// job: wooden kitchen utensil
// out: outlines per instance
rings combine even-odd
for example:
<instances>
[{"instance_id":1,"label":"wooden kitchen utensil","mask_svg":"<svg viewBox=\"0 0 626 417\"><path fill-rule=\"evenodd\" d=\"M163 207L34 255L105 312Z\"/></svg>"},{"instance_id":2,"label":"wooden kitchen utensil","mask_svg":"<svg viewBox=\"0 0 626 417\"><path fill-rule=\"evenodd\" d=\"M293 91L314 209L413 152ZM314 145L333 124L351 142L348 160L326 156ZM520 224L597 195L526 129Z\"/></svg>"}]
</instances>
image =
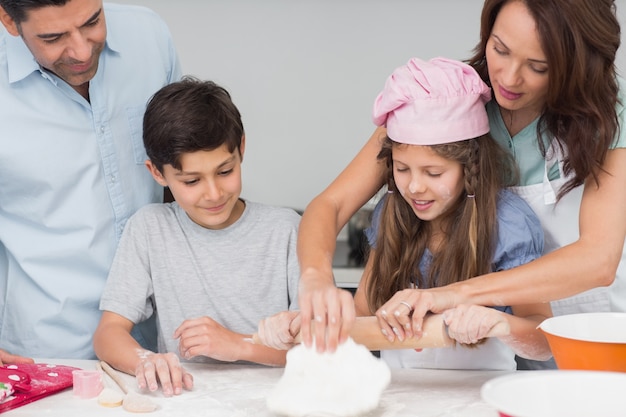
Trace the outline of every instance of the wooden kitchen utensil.
<instances>
[{"instance_id":1,"label":"wooden kitchen utensil","mask_svg":"<svg viewBox=\"0 0 626 417\"><path fill-rule=\"evenodd\" d=\"M370 350L375 351L382 350L436 348L449 347L455 345L455 340L449 337L441 314L433 314L425 317L423 323L423 334L421 338L405 338L402 342L396 338L392 343L382 334L376 316L357 317L353 326L350 332L350 336L356 343L364 345ZM295 338L299 344L301 341L299 333Z\"/></svg>"},{"instance_id":2,"label":"wooden kitchen utensil","mask_svg":"<svg viewBox=\"0 0 626 417\"><path fill-rule=\"evenodd\" d=\"M138 413L143 413L155 411L157 408L156 404L148 397L129 389L126 384L117 372L107 363L103 361L99 361L103 370L119 387L125 395L123 399L122 406L126 411Z\"/></svg>"},{"instance_id":3,"label":"wooden kitchen utensil","mask_svg":"<svg viewBox=\"0 0 626 417\"><path fill-rule=\"evenodd\" d=\"M372 351L402 349L444 348L454 346L457 342L448 335L447 328L443 320L443 314L430 314L424 317L422 328L423 328L423 334L421 338L405 338L402 342L396 337L394 341L390 342L381 332L376 316L367 316L357 317L353 326L350 332L350 336L355 343L363 345ZM507 323L499 323L489 332L488 337L496 337L505 335L509 333L509 328ZM261 343L256 332L250 340L254 343ZM301 336L299 333L295 338L295 343L301 343ZM311 327L315 326L314 320Z\"/></svg>"},{"instance_id":4,"label":"wooden kitchen utensil","mask_svg":"<svg viewBox=\"0 0 626 417\"><path fill-rule=\"evenodd\" d=\"M365 345L370 351L401 349L413 349L430 348L449 347L455 345L455 340L448 336L446 327L443 321L443 315L439 314L430 314L425 317L423 323L423 334L421 338L407 338L401 341L396 338L395 342L390 342L381 332L376 316L357 317L353 326L350 332L350 337L358 344ZM252 341L255 343L260 343L257 334L253 334ZM299 333L295 338L296 343L301 343L301 338Z\"/></svg>"}]
</instances>

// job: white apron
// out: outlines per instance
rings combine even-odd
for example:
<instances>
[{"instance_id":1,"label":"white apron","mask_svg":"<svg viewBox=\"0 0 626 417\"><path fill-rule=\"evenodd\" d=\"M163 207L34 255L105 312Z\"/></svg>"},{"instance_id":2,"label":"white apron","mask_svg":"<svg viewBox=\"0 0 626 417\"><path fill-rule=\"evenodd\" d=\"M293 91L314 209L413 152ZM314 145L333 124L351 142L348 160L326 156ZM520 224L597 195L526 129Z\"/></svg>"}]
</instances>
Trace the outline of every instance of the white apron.
<instances>
[{"instance_id":1,"label":"white apron","mask_svg":"<svg viewBox=\"0 0 626 417\"><path fill-rule=\"evenodd\" d=\"M447 348L428 348L418 352L412 349L384 350L380 352L381 358L392 368L437 369L489 370L516 370L515 354L512 349L496 338L488 338L483 344L473 347L469 347L458 344Z\"/></svg>"},{"instance_id":2,"label":"white apron","mask_svg":"<svg viewBox=\"0 0 626 417\"><path fill-rule=\"evenodd\" d=\"M540 219L544 232L545 237L544 254L576 241L579 237L579 213L584 185L579 186L568 193L556 204L556 197L560 188L567 180L563 172L561 153L558 146L553 145L548 151L545 166L544 178L543 183L528 186L512 187L510 188L527 201ZM553 301L551 305L555 316L569 314L590 312L626 311L626 252L623 252L614 284L609 287L599 287L562 300ZM557 162L561 178L552 181L548 180L548 171Z\"/></svg>"}]
</instances>

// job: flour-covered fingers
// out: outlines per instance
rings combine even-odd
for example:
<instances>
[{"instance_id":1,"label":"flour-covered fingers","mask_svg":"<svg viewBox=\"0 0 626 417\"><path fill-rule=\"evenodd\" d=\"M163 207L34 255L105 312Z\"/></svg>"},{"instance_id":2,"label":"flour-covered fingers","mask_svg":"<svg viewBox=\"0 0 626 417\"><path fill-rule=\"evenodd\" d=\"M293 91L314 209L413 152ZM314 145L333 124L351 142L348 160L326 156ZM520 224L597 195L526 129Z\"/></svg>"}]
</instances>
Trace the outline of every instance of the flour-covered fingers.
<instances>
[{"instance_id":1,"label":"flour-covered fingers","mask_svg":"<svg viewBox=\"0 0 626 417\"><path fill-rule=\"evenodd\" d=\"M334 347L328 344L327 335L327 314L326 299L321 299L318 295L317 300L314 300L313 321L311 334L317 351L321 353L327 350L333 352L337 346Z\"/></svg>"},{"instance_id":2,"label":"flour-covered fingers","mask_svg":"<svg viewBox=\"0 0 626 417\"><path fill-rule=\"evenodd\" d=\"M355 309L353 296L350 292L338 288L334 288L327 297L327 325L325 333L326 350L331 352L335 351L338 345L346 341L349 336L349 332L355 319Z\"/></svg>"},{"instance_id":3,"label":"flour-covered fingers","mask_svg":"<svg viewBox=\"0 0 626 417\"><path fill-rule=\"evenodd\" d=\"M295 318L299 316L298 311L285 311L266 318L259 322L257 333L259 339L261 343L272 348L282 350L286 350L292 347L295 339L291 329L291 325ZM297 327L299 329L299 323Z\"/></svg>"},{"instance_id":4,"label":"flour-covered fingers","mask_svg":"<svg viewBox=\"0 0 626 417\"><path fill-rule=\"evenodd\" d=\"M490 335L491 330L499 324L502 323L508 324L505 314L495 309L487 307L474 305L463 305L444 311L444 320L448 328L448 335L461 343L470 344L474 344Z\"/></svg>"},{"instance_id":5,"label":"flour-covered fingers","mask_svg":"<svg viewBox=\"0 0 626 417\"><path fill-rule=\"evenodd\" d=\"M138 386L140 390L144 390L155 391L158 389L158 383L156 375L156 368L153 362L151 361L152 355L142 359L142 360L137 366L135 370L135 375Z\"/></svg>"},{"instance_id":6,"label":"flour-covered fingers","mask_svg":"<svg viewBox=\"0 0 626 417\"><path fill-rule=\"evenodd\" d=\"M144 351L142 359L136 368L135 373L137 383L139 388L154 392L158 390L160 384L163 394L166 396L177 395L181 394L183 388L188 389L192 389L193 380L187 372L182 367L178 356L173 353L159 354Z\"/></svg>"},{"instance_id":7,"label":"flour-covered fingers","mask_svg":"<svg viewBox=\"0 0 626 417\"><path fill-rule=\"evenodd\" d=\"M162 355L155 355L154 364L156 370L155 372L161 385L162 391L164 396L168 397L173 395L174 391L172 378L171 371L169 367L168 362L164 359Z\"/></svg>"}]
</instances>

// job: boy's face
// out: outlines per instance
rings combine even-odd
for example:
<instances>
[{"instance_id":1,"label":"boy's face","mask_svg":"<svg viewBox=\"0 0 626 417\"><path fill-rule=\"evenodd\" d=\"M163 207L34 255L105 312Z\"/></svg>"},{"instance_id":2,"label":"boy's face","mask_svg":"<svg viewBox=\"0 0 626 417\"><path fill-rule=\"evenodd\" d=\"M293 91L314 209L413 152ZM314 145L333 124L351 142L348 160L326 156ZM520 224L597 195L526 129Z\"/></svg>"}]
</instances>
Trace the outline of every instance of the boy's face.
<instances>
[{"instance_id":1,"label":"boy's face","mask_svg":"<svg viewBox=\"0 0 626 417\"><path fill-rule=\"evenodd\" d=\"M192 221L203 227L210 229L224 229L239 219L245 206L239 199L242 188L241 173L241 158L239 150L230 154L225 144L221 147L210 151L200 151L183 154L181 158L181 170L177 170L171 164L164 165L162 175L149 160L146 165L157 182L164 186L168 186L177 203L183 208ZM243 155L243 142L240 153Z\"/></svg>"}]
</instances>

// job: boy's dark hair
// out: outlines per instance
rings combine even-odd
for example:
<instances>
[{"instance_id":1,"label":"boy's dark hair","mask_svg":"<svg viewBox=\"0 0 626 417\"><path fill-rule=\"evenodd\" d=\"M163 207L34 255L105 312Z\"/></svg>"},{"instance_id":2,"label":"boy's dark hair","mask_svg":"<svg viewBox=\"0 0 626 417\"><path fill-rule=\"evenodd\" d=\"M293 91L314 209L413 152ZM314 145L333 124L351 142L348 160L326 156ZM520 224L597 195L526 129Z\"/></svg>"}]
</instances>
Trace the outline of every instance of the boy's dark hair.
<instances>
[{"instance_id":1,"label":"boy's dark hair","mask_svg":"<svg viewBox=\"0 0 626 417\"><path fill-rule=\"evenodd\" d=\"M143 141L148 157L158 170L162 173L163 165L170 164L176 169L181 170L180 159L182 154L216 149L225 144L230 152L239 151L244 131L240 113L232 101L229 92L211 81L202 81L186 75L182 80L163 87L150 99L144 116L143 127Z\"/></svg>"},{"instance_id":2,"label":"boy's dark hair","mask_svg":"<svg viewBox=\"0 0 626 417\"><path fill-rule=\"evenodd\" d=\"M27 20L27 13L31 10L49 6L64 6L69 0L0 0L0 5L11 18L18 26L23 22Z\"/></svg>"}]
</instances>

